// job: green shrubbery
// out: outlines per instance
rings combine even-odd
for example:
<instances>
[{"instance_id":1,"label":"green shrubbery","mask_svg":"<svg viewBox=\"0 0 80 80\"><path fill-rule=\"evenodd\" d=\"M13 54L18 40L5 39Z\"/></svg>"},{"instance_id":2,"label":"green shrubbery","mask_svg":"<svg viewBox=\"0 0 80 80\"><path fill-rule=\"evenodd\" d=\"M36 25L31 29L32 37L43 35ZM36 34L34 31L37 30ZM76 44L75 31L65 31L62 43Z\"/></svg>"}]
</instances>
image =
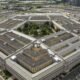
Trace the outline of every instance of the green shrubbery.
<instances>
[{"instance_id":1,"label":"green shrubbery","mask_svg":"<svg viewBox=\"0 0 80 80\"><path fill-rule=\"evenodd\" d=\"M8 71L4 70L5 71L1 71L0 74L5 80L9 80L7 79L12 76Z\"/></svg>"},{"instance_id":2,"label":"green shrubbery","mask_svg":"<svg viewBox=\"0 0 80 80\"><path fill-rule=\"evenodd\" d=\"M22 33L26 34L36 37L40 37L45 35L49 35L49 34L53 33L54 26L53 25L51 22L46 22L42 24L32 23L34 22L28 22L27 24L26 22L23 28L21 27L20 26L17 30L20 32L24 32Z\"/></svg>"}]
</instances>

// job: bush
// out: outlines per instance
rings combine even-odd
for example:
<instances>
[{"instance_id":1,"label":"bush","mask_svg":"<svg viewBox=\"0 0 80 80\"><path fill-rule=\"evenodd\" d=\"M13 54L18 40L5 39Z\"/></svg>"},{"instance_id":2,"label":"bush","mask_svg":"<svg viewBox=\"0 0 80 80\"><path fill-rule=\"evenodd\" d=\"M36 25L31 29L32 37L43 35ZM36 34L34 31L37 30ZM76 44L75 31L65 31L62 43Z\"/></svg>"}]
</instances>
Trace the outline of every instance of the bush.
<instances>
[{"instance_id":1,"label":"bush","mask_svg":"<svg viewBox=\"0 0 80 80\"><path fill-rule=\"evenodd\" d=\"M55 28L54 27L53 23L49 22L46 22L42 24L32 23L34 22L28 22L30 23L25 23L23 28L20 28L16 29L20 32L23 32L25 34L32 35L36 37L39 37L51 34L52 32L53 34L53 30L51 30Z\"/></svg>"}]
</instances>

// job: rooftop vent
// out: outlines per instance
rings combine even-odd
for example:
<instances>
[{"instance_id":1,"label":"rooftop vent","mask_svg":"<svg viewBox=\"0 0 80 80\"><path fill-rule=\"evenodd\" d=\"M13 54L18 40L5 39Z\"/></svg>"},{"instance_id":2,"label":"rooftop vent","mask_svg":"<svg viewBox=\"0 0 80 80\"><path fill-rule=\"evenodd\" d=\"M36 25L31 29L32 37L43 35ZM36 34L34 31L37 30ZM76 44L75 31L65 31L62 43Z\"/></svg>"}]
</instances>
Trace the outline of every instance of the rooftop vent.
<instances>
[{"instance_id":1,"label":"rooftop vent","mask_svg":"<svg viewBox=\"0 0 80 80\"><path fill-rule=\"evenodd\" d=\"M45 42L45 39L41 39L42 42Z\"/></svg>"},{"instance_id":2,"label":"rooftop vent","mask_svg":"<svg viewBox=\"0 0 80 80\"><path fill-rule=\"evenodd\" d=\"M60 58L59 57L55 55L54 60L58 62L60 61Z\"/></svg>"},{"instance_id":3,"label":"rooftop vent","mask_svg":"<svg viewBox=\"0 0 80 80\"><path fill-rule=\"evenodd\" d=\"M12 56L11 59L14 60L16 59L16 56Z\"/></svg>"},{"instance_id":4,"label":"rooftop vent","mask_svg":"<svg viewBox=\"0 0 80 80\"><path fill-rule=\"evenodd\" d=\"M15 38L11 38L11 41L15 40Z\"/></svg>"}]
</instances>

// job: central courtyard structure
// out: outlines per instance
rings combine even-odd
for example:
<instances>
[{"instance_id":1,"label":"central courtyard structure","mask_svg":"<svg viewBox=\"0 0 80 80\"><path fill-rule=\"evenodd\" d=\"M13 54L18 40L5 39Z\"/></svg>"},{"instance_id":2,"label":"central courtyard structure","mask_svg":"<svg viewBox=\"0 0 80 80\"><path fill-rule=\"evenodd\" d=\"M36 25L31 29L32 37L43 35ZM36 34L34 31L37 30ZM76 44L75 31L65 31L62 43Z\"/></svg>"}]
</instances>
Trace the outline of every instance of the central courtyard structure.
<instances>
[{"instance_id":1,"label":"central courtyard structure","mask_svg":"<svg viewBox=\"0 0 80 80\"><path fill-rule=\"evenodd\" d=\"M53 23L51 22L29 22L25 23L23 27L20 27L17 29L18 31L23 33L34 37L39 37L37 38L42 37L46 35L50 35L52 33L57 32L61 29L57 28L59 27L55 28Z\"/></svg>"}]
</instances>

